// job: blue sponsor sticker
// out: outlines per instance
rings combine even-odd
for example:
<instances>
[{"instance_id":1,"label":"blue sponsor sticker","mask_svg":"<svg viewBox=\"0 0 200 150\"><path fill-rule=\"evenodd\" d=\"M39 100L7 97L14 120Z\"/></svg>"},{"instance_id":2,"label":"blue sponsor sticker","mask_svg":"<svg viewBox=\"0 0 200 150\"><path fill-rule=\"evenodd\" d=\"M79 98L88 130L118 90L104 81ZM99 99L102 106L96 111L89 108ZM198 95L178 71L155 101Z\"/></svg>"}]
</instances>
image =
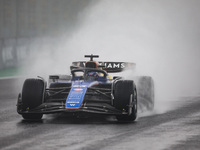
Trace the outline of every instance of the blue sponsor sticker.
<instances>
[{"instance_id":1,"label":"blue sponsor sticker","mask_svg":"<svg viewBox=\"0 0 200 150\"><path fill-rule=\"evenodd\" d=\"M85 94L87 90L87 88L72 88L68 96L66 103L66 108L80 108L81 105L84 98Z\"/></svg>"},{"instance_id":2,"label":"blue sponsor sticker","mask_svg":"<svg viewBox=\"0 0 200 150\"><path fill-rule=\"evenodd\" d=\"M74 83L73 81L72 87L67 98L65 106L66 106L66 109L76 109L80 108L83 102L85 94L86 94L88 87L90 87L99 83L96 81L75 81Z\"/></svg>"}]
</instances>

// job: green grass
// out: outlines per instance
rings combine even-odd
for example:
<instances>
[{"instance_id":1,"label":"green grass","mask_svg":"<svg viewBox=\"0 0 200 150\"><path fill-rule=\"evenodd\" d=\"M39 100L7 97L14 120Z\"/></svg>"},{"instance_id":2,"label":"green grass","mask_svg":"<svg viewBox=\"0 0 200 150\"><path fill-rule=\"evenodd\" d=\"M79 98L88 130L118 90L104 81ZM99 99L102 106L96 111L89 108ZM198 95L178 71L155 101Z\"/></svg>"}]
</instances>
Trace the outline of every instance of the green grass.
<instances>
[{"instance_id":1,"label":"green grass","mask_svg":"<svg viewBox=\"0 0 200 150\"><path fill-rule=\"evenodd\" d=\"M18 68L6 68L8 69L4 69L0 70L0 77L6 77L19 76L20 74L20 69Z\"/></svg>"}]
</instances>

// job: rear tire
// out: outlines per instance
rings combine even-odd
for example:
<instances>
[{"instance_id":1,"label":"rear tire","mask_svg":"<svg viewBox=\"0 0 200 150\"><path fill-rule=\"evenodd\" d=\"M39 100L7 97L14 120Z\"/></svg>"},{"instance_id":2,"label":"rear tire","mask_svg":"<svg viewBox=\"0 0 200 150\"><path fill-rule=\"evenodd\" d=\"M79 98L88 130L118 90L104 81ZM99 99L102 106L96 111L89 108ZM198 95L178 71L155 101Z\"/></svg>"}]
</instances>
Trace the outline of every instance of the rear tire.
<instances>
[{"instance_id":1,"label":"rear tire","mask_svg":"<svg viewBox=\"0 0 200 150\"><path fill-rule=\"evenodd\" d=\"M114 86L114 107L119 110L126 112L129 112L130 98L132 99L132 105L133 103L132 112L130 115L117 115L116 117L118 121L123 122L127 122L134 121L137 117L137 96L136 87L133 81L131 80L120 80L116 82Z\"/></svg>"},{"instance_id":2,"label":"rear tire","mask_svg":"<svg viewBox=\"0 0 200 150\"><path fill-rule=\"evenodd\" d=\"M26 79L23 86L22 93L22 109L23 111L27 111L33 109L37 107L43 103L44 90L45 84L43 80L39 79ZM41 119L43 115L44 114L35 114L23 113L22 116L25 119L33 120L37 119Z\"/></svg>"}]
</instances>

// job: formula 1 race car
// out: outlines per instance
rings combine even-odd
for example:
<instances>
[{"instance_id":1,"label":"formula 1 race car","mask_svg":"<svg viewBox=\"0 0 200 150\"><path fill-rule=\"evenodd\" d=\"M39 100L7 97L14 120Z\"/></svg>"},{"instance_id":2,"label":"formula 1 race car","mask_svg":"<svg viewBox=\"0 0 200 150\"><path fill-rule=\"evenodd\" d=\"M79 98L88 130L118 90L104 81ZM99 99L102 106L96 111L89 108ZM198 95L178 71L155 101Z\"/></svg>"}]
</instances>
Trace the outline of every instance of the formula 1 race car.
<instances>
[{"instance_id":1,"label":"formula 1 race car","mask_svg":"<svg viewBox=\"0 0 200 150\"><path fill-rule=\"evenodd\" d=\"M120 72L124 69L135 64L131 63L119 62L97 62L92 59L100 56L96 55L87 55L84 57L89 57L91 61L85 61L73 62L71 68L71 75L50 75L49 78L48 87L46 81L42 78L26 79L23 85L22 92L19 94L17 104L17 112L22 115L23 118L30 120L41 119L44 114L63 112L73 115L77 115L87 113L94 114L115 115L118 121L134 121L137 117L138 102L136 84L133 80L125 80L121 77L115 77L111 78L107 73ZM152 91L149 95L140 100L147 106L147 109L153 109ZM146 83L147 79L143 77L139 81L137 78L137 83ZM144 86L150 90L152 86L151 81ZM139 88L145 92L144 88ZM146 103L144 99L148 99ZM141 95L144 93L142 91Z\"/></svg>"}]
</instances>

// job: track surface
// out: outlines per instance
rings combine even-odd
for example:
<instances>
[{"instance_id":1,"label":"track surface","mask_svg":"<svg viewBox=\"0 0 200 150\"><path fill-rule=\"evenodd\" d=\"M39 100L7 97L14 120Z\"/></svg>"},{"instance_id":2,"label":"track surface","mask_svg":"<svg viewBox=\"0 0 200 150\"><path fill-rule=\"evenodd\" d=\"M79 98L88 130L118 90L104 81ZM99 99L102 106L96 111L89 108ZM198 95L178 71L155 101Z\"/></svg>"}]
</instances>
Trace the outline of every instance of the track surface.
<instances>
[{"instance_id":1,"label":"track surface","mask_svg":"<svg viewBox=\"0 0 200 150\"><path fill-rule=\"evenodd\" d=\"M112 149L116 150L129 149L135 149L140 150L152 149L156 150L165 149L200 149L200 98L189 98L175 103L180 105L175 110L170 110L164 113L160 114L155 113L147 116L140 114L140 117L134 123L123 123L125 124L118 123L114 117L105 118L101 117L83 118L70 118L62 114L44 116L43 120L39 122L28 122L23 120L20 115L17 114L16 109L16 104L17 94L21 89L21 81L19 82L15 79L8 79L6 80L0 80L0 134L0 149L10 150L11 149L34 149L32 150L42 149L49 150L54 149L87 150L100 149L105 150Z\"/></svg>"}]
</instances>

